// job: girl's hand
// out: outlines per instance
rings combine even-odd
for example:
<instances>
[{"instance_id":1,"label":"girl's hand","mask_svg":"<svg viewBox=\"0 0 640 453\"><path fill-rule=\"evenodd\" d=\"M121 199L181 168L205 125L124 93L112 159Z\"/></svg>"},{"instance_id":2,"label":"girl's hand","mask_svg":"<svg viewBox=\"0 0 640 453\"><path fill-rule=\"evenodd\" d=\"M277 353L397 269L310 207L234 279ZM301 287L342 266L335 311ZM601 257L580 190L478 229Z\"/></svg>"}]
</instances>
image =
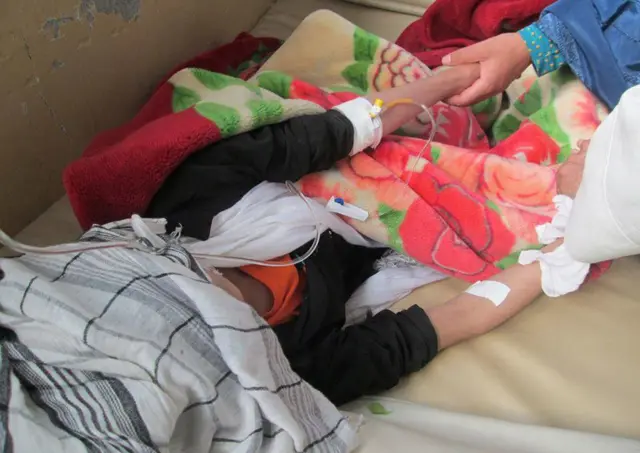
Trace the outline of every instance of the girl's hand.
<instances>
[{"instance_id":1,"label":"girl's hand","mask_svg":"<svg viewBox=\"0 0 640 453\"><path fill-rule=\"evenodd\" d=\"M579 143L579 151L571 155L566 162L559 167L556 176L557 193L560 194L575 198L576 195L581 183L584 170L587 148L588 150L589 141L583 141Z\"/></svg>"},{"instance_id":2,"label":"girl's hand","mask_svg":"<svg viewBox=\"0 0 640 453\"><path fill-rule=\"evenodd\" d=\"M547 245L540 250L544 253L548 253L552 252L558 248L558 247L564 243L564 238L559 238L552 243Z\"/></svg>"},{"instance_id":3,"label":"girl's hand","mask_svg":"<svg viewBox=\"0 0 640 453\"><path fill-rule=\"evenodd\" d=\"M459 94L475 83L480 78L481 72L480 64L474 63L472 64L465 64L453 67L445 67L447 82L451 84L452 94Z\"/></svg>"},{"instance_id":4,"label":"girl's hand","mask_svg":"<svg viewBox=\"0 0 640 453\"><path fill-rule=\"evenodd\" d=\"M515 79L519 78L531 62L529 50L525 42L518 33L508 33L499 35L468 47L458 50L443 58L442 63L446 66L456 66L474 63L479 64L480 70L479 78L469 85L459 94L448 99L449 104L464 106L471 105L503 92Z\"/></svg>"}]
</instances>

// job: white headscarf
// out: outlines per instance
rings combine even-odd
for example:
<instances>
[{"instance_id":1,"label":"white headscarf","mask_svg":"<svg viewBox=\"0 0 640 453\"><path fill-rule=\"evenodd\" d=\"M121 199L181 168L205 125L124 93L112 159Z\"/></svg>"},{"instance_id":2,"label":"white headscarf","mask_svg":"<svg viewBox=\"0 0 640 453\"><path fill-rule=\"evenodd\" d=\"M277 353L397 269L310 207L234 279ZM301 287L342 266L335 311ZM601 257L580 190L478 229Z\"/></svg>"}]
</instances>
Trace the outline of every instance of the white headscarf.
<instances>
[{"instance_id":1,"label":"white headscarf","mask_svg":"<svg viewBox=\"0 0 640 453\"><path fill-rule=\"evenodd\" d=\"M577 260L590 263L594 263L636 254L640 254L640 84L626 91L618 105L599 127L591 140L586 159L583 178L572 209L565 235L565 244L571 256Z\"/></svg>"}]
</instances>

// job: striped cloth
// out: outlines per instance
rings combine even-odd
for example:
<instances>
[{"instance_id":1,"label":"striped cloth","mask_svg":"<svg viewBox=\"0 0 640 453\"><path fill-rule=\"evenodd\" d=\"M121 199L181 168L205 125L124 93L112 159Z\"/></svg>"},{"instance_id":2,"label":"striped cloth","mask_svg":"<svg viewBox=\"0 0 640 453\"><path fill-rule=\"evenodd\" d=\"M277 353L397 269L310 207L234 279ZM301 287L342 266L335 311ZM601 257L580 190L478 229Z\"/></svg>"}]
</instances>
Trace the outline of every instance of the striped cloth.
<instances>
[{"instance_id":1,"label":"striped cloth","mask_svg":"<svg viewBox=\"0 0 640 453\"><path fill-rule=\"evenodd\" d=\"M356 433L346 418L318 392L299 378L291 369L272 330L253 310L210 283L191 255L168 236L140 238L126 222L91 229L77 245L89 245L114 241L135 241L137 248L109 248L48 256L30 255L0 261L5 274L0 283L0 449L5 452L262 452L350 452L356 445Z\"/></svg>"}]
</instances>

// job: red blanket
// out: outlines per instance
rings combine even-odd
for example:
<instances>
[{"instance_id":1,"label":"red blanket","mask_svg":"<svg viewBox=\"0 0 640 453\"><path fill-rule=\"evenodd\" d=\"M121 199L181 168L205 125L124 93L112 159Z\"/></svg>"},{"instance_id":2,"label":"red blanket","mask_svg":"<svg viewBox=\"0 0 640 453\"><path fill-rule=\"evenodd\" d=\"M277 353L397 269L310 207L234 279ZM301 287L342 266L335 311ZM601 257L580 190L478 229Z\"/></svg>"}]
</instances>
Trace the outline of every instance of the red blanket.
<instances>
[{"instance_id":1,"label":"red blanket","mask_svg":"<svg viewBox=\"0 0 640 453\"><path fill-rule=\"evenodd\" d=\"M431 68L440 66L442 57L456 50L491 37L506 31L516 31L533 22L544 8L553 3L555 0L438 0L425 12L424 16L410 25L398 38L397 44L412 53Z\"/></svg>"},{"instance_id":2,"label":"red blanket","mask_svg":"<svg viewBox=\"0 0 640 453\"><path fill-rule=\"evenodd\" d=\"M63 181L72 206L80 224L85 230L94 225L128 217L133 213L141 213L145 211L151 199L166 178L187 157L193 152L220 139L221 133L218 127L211 121L189 108L175 113L173 109L174 89L167 81L169 77L183 68L195 67L226 74L246 80L252 76L272 53L280 47L281 41L274 38L256 38L242 32L233 42L196 57L171 71L166 79L162 81L151 98L131 121L123 126L100 134L91 142L81 158L69 165L64 171Z\"/></svg>"}]
</instances>

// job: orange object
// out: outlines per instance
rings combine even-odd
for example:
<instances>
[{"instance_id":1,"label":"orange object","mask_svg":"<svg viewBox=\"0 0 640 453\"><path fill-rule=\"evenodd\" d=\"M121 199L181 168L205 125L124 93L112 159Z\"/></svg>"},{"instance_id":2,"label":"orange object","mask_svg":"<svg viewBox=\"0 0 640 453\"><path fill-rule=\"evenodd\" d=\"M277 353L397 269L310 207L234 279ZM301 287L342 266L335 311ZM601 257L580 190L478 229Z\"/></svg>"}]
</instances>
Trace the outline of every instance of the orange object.
<instances>
[{"instance_id":1,"label":"orange object","mask_svg":"<svg viewBox=\"0 0 640 453\"><path fill-rule=\"evenodd\" d=\"M242 271L267 287L271 292L273 296L273 305L271 309L268 313L264 315L265 320L272 326L278 325L288 321L295 315L302 301L304 285L304 275L298 271L295 265L283 267L268 267L257 265L250 265L241 267ZM281 258L270 261L274 262L288 262L292 260L288 255Z\"/></svg>"}]
</instances>

